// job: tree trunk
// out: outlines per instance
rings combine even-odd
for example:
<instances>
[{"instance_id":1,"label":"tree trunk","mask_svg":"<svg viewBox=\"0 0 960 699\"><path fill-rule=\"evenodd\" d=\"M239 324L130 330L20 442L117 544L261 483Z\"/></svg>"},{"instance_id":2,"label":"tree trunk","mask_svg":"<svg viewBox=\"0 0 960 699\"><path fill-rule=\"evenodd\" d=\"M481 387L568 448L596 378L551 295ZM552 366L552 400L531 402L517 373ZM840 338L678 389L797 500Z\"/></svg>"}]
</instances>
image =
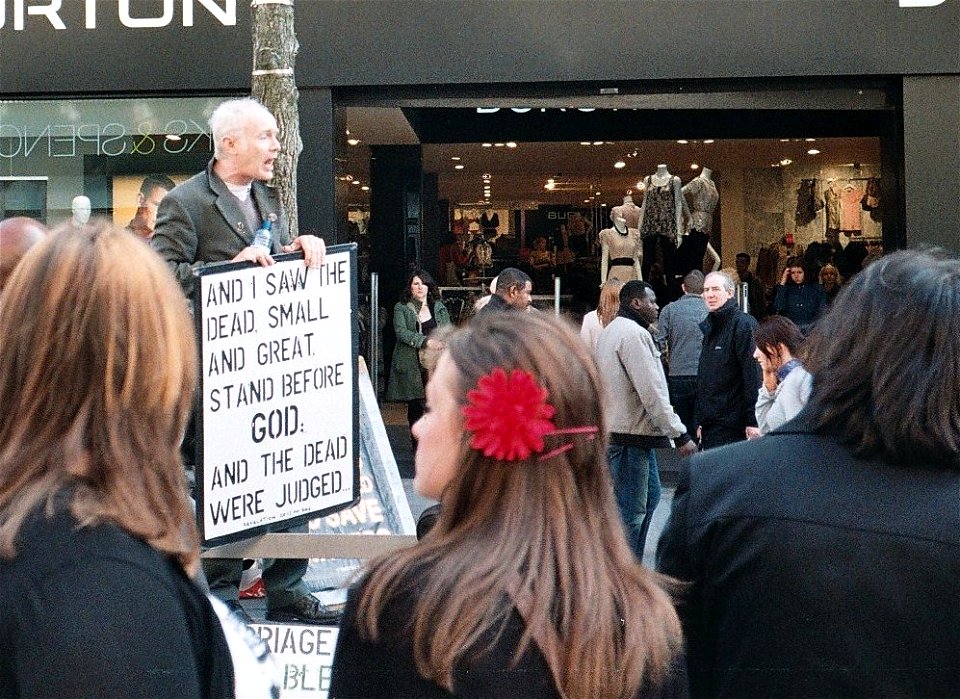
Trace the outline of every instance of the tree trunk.
<instances>
[{"instance_id":1,"label":"tree trunk","mask_svg":"<svg viewBox=\"0 0 960 699\"><path fill-rule=\"evenodd\" d=\"M276 189L288 222L291 237L298 236L297 193L297 170L299 155L302 149L299 124L298 95L294 73L295 61L299 46L294 29L294 0L251 0L253 52L252 95L268 108L277 120L282 151L277 159L272 184Z\"/></svg>"}]
</instances>

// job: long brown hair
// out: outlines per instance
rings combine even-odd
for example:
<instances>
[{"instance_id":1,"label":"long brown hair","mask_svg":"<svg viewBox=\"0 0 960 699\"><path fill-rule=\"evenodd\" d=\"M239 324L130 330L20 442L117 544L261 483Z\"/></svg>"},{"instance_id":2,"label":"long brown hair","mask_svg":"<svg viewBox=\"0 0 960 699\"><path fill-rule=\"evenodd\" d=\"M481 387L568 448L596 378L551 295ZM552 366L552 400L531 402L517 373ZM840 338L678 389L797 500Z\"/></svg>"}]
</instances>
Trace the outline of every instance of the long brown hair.
<instances>
[{"instance_id":1,"label":"long brown hair","mask_svg":"<svg viewBox=\"0 0 960 699\"><path fill-rule=\"evenodd\" d=\"M33 248L21 262L0 298L0 456L0 557L14 557L18 532L26 517L44 502L49 513L57 493L72 492L71 510L81 526L110 521L157 549L176 556L190 573L195 570L200 552L179 451L197 373L194 334L183 295L163 261L141 239L104 221L80 228L64 227Z\"/></svg>"},{"instance_id":2,"label":"long brown hair","mask_svg":"<svg viewBox=\"0 0 960 699\"><path fill-rule=\"evenodd\" d=\"M406 593L414 580L418 589L409 630L419 673L453 692L453 670L489 648L481 638L493 644L516 605L526 625L515 660L535 641L544 657L559 691L568 698L633 697L639 688L661 684L682 640L679 622L661 578L637 563L624 537L606 463L606 425L602 411L601 380L586 347L565 321L535 313L521 323L508 314L490 314L451 334L446 351L460 374L459 399L465 405L467 391L495 367L520 368L532 374L548 391L557 429L593 425L599 429L596 439L565 435L546 438L548 451L569 440L574 448L545 460L499 461L469 447L469 432L461 437L458 471L443 496L443 506L437 525L418 546L373 561L360 598L358 618L363 634L378 638L378 616L396 595Z\"/></svg>"},{"instance_id":3,"label":"long brown hair","mask_svg":"<svg viewBox=\"0 0 960 699\"><path fill-rule=\"evenodd\" d=\"M619 294L620 289L623 285L622 281L618 279L612 279L607 281L602 285L597 310L598 319L602 327L606 327L617 315L620 307Z\"/></svg>"}]
</instances>

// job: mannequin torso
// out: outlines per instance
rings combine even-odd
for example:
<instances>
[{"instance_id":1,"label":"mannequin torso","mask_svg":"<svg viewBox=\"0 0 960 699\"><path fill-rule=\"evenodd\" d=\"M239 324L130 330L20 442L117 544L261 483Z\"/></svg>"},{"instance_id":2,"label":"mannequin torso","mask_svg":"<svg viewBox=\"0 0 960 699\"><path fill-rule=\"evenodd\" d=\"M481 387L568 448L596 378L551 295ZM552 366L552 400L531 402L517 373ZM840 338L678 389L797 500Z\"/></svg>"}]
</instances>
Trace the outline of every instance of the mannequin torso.
<instances>
[{"instance_id":1,"label":"mannequin torso","mask_svg":"<svg viewBox=\"0 0 960 699\"><path fill-rule=\"evenodd\" d=\"M682 191L689 205L690 215L688 230L696 230L708 233L712 230L713 213L719 201L719 196L716 186L711 177L712 171L704 167L700 174L683 187Z\"/></svg>"},{"instance_id":2,"label":"mannequin torso","mask_svg":"<svg viewBox=\"0 0 960 699\"><path fill-rule=\"evenodd\" d=\"M615 207L611 210L611 220L614 221L618 218L624 219L628 228L639 228L640 214L640 208L634 203L631 195L626 195L623 199L623 203Z\"/></svg>"},{"instance_id":3,"label":"mannequin torso","mask_svg":"<svg viewBox=\"0 0 960 699\"><path fill-rule=\"evenodd\" d=\"M629 227L624 219L616 218L613 227L602 230L599 235L599 241L601 245L601 282L613 277L625 281L642 278L640 269L641 257L640 235L638 229Z\"/></svg>"}]
</instances>

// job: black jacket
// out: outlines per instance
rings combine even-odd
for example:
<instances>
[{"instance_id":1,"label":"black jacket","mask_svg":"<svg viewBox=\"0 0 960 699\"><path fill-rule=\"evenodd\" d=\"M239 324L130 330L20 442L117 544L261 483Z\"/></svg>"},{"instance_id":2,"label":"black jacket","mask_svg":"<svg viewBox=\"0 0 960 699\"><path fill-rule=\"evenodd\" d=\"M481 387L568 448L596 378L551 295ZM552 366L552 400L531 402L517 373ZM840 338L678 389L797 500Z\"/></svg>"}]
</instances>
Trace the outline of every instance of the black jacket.
<instances>
[{"instance_id":1,"label":"black jacket","mask_svg":"<svg viewBox=\"0 0 960 699\"><path fill-rule=\"evenodd\" d=\"M704 337L699 363L695 412L695 423L702 426L723 426L733 428L743 428L757 425L755 409L761 378L759 365L752 355L755 349L752 332L758 323L753 317L742 312L731 298L722 307L710 313L700 325Z\"/></svg>"},{"instance_id":2,"label":"black jacket","mask_svg":"<svg viewBox=\"0 0 960 699\"><path fill-rule=\"evenodd\" d=\"M917 464L894 466L882 459L860 460L834 436L812 434L803 414L761 439L703 452L684 463L669 519L657 549L659 571L693 583L686 600L677 607L685 627L692 695L706 697L959 697L960 687L960 470Z\"/></svg>"}]
</instances>

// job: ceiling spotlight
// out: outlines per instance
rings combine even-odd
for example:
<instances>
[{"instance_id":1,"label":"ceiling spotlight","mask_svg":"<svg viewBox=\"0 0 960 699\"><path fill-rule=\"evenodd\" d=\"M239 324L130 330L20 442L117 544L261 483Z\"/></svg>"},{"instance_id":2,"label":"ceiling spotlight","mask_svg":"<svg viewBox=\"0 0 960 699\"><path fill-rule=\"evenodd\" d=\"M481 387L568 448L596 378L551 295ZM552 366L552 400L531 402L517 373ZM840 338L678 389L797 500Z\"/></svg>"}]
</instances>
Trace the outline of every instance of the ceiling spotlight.
<instances>
[{"instance_id":1,"label":"ceiling spotlight","mask_svg":"<svg viewBox=\"0 0 960 699\"><path fill-rule=\"evenodd\" d=\"M490 179L491 177L492 176L488 173L484 173L483 175L482 173L482 178L486 179Z\"/></svg>"},{"instance_id":2,"label":"ceiling spotlight","mask_svg":"<svg viewBox=\"0 0 960 699\"><path fill-rule=\"evenodd\" d=\"M362 182L358 179L357 179L352 182L353 185L360 185L361 183Z\"/></svg>"},{"instance_id":3,"label":"ceiling spotlight","mask_svg":"<svg viewBox=\"0 0 960 699\"><path fill-rule=\"evenodd\" d=\"M614 165L615 168L620 169L626 167L626 163L622 160L618 160Z\"/></svg>"},{"instance_id":4,"label":"ceiling spotlight","mask_svg":"<svg viewBox=\"0 0 960 699\"><path fill-rule=\"evenodd\" d=\"M783 166L787 166L793 163L792 159L786 158L783 159L778 163Z\"/></svg>"},{"instance_id":5,"label":"ceiling spotlight","mask_svg":"<svg viewBox=\"0 0 960 699\"><path fill-rule=\"evenodd\" d=\"M592 142L588 141L582 141L581 140L580 145L585 146L590 146Z\"/></svg>"},{"instance_id":6,"label":"ceiling spotlight","mask_svg":"<svg viewBox=\"0 0 960 699\"><path fill-rule=\"evenodd\" d=\"M814 138L807 138L806 137L805 142L814 142L817 140Z\"/></svg>"},{"instance_id":7,"label":"ceiling spotlight","mask_svg":"<svg viewBox=\"0 0 960 699\"><path fill-rule=\"evenodd\" d=\"M363 191L369 191L370 187L365 185L361 187L362 192Z\"/></svg>"},{"instance_id":8,"label":"ceiling spotlight","mask_svg":"<svg viewBox=\"0 0 960 699\"><path fill-rule=\"evenodd\" d=\"M598 146L603 145L604 142L602 141L594 141L593 144L594 146Z\"/></svg>"},{"instance_id":9,"label":"ceiling spotlight","mask_svg":"<svg viewBox=\"0 0 960 699\"><path fill-rule=\"evenodd\" d=\"M462 157L458 156L453 156L452 155L451 160L456 161L460 161Z\"/></svg>"},{"instance_id":10,"label":"ceiling spotlight","mask_svg":"<svg viewBox=\"0 0 960 699\"><path fill-rule=\"evenodd\" d=\"M506 144L502 142L501 142L494 143L494 146L497 147L504 147L505 145Z\"/></svg>"},{"instance_id":11,"label":"ceiling spotlight","mask_svg":"<svg viewBox=\"0 0 960 699\"><path fill-rule=\"evenodd\" d=\"M462 164L458 164L454 166L456 170L463 170L465 166Z\"/></svg>"},{"instance_id":12,"label":"ceiling spotlight","mask_svg":"<svg viewBox=\"0 0 960 699\"><path fill-rule=\"evenodd\" d=\"M677 142L678 144L685 145L689 143L690 142L686 139L681 139L677 140Z\"/></svg>"},{"instance_id":13,"label":"ceiling spotlight","mask_svg":"<svg viewBox=\"0 0 960 699\"><path fill-rule=\"evenodd\" d=\"M355 138L351 138L347 140L347 142L350 146L356 146L360 144L361 143L360 139Z\"/></svg>"},{"instance_id":14,"label":"ceiling spotlight","mask_svg":"<svg viewBox=\"0 0 960 699\"><path fill-rule=\"evenodd\" d=\"M716 141L713 139L706 139L702 142L705 144L712 144Z\"/></svg>"},{"instance_id":15,"label":"ceiling spotlight","mask_svg":"<svg viewBox=\"0 0 960 699\"><path fill-rule=\"evenodd\" d=\"M587 204L591 201L590 200L589 198L584 200L584 203Z\"/></svg>"},{"instance_id":16,"label":"ceiling spotlight","mask_svg":"<svg viewBox=\"0 0 960 699\"><path fill-rule=\"evenodd\" d=\"M817 155L821 153L822 152L818 149L812 148L806 152L810 155Z\"/></svg>"},{"instance_id":17,"label":"ceiling spotlight","mask_svg":"<svg viewBox=\"0 0 960 699\"><path fill-rule=\"evenodd\" d=\"M482 143L482 147L492 147L493 144L491 143Z\"/></svg>"},{"instance_id":18,"label":"ceiling spotlight","mask_svg":"<svg viewBox=\"0 0 960 699\"><path fill-rule=\"evenodd\" d=\"M597 191L595 192L596 196L600 196L601 195L601 191Z\"/></svg>"},{"instance_id":19,"label":"ceiling spotlight","mask_svg":"<svg viewBox=\"0 0 960 699\"><path fill-rule=\"evenodd\" d=\"M544 188L548 190L554 190L556 185L553 181L549 181L545 184Z\"/></svg>"},{"instance_id":20,"label":"ceiling spotlight","mask_svg":"<svg viewBox=\"0 0 960 699\"><path fill-rule=\"evenodd\" d=\"M700 168L699 164L695 162L693 163L691 163L690 168L692 170L696 170Z\"/></svg>"},{"instance_id":21,"label":"ceiling spotlight","mask_svg":"<svg viewBox=\"0 0 960 699\"><path fill-rule=\"evenodd\" d=\"M788 138L782 138L778 140L782 143L786 143L790 142L790 139Z\"/></svg>"},{"instance_id":22,"label":"ceiling spotlight","mask_svg":"<svg viewBox=\"0 0 960 699\"><path fill-rule=\"evenodd\" d=\"M512 141L508 142L507 141L506 146L509 148L515 148L517 147L517 143Z\"/></svg>"}]
</instances>

